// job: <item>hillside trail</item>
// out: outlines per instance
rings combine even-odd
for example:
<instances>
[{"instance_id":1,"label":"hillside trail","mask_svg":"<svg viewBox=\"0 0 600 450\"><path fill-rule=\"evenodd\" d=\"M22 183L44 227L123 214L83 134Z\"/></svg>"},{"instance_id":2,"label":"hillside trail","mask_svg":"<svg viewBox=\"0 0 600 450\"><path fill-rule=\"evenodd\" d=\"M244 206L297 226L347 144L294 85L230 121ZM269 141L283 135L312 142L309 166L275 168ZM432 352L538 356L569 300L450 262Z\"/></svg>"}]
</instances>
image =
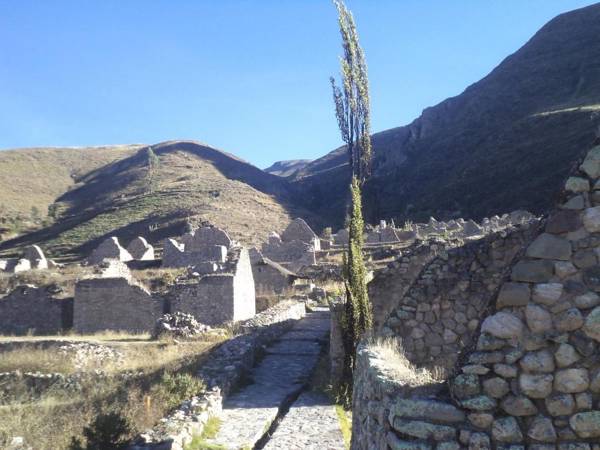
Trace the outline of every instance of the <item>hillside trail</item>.
<instances>
[{"instance_id":1,"label":"hillside trail","mask_svg":"<svg viewBox=\"0 0 600 450\"><path fill-rule=\"evenodd\" d=\"M225 400L222 411L218 416L221 422L219 430L213 439L208 439L206 443L229 450L247 449L289 450L295 449L344 450L344 441L334 406L324 394L307 390L308 382L318 362L321 352L328 340L330 323L329 311L324 308L309 313L266 349L264 358L250 371L248 382Z\"/></svg>"}]
</instances>

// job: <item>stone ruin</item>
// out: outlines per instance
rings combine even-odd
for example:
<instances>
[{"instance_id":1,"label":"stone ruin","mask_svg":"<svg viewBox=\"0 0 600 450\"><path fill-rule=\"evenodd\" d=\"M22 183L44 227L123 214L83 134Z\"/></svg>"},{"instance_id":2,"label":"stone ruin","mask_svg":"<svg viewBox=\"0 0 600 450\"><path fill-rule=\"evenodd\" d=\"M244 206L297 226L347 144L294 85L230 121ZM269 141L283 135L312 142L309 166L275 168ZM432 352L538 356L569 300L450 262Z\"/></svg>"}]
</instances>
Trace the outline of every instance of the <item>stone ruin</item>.
<instances>
[{"instance_id":1,"label":"stone ruin","mask_svg":"<svg viewBox=\"0 0 600 450\"><path fill-rule=\"evenodd\" d=\"M137 261L151 261L155 259L154 248L145 238L139 236L132 240L126 248L121 245L118 238L113 236L106 239L97 247L87 259L88 265L97 265L102 264L104 260L113 260L122 262Z\"/></svg>"},{"instance_id":2,"label":"stone ruin","mask_svg":"<svg viewBox=\"0 0 600 450\"><path fill-rule=\"evenodd\" d=\"M495 233L512 226L526 223L534 219L533 215L526 211L517 210L509 214L484 218L480 224L470 219L466 220L461 218L444 222L431 217L428 223L407 224L404 228L396 228L393 221L389 225L384 219L375 227L367 226L364 238L366 244L393 244L410 242L416 240L425 240L435 238L439 238L447 240L464 240L479 239L491 233ZM333 244L337 246L344 246L348 244L349 237L347 229L340 229L333 237Z\"/></svg>"},{"instance_id":3,"label":"stone ruin","mask_svg":"<svg viewBox=\"0 0 600 450\"><path fill-rule=\"evenodd\" d=\"M0 260L0 272L17 273L34 269L43 270L56 265L53 261L46 258L41 248L37 245L31 245L25 249L21 258L12 258Z\"/></svg>"},{"instance_id":4,"label":"stone ruin","mask_svg":"<svg viewBox=\"0 0 600 450\"><path fill-rule=\"evenodd\" d=\"M380 310L378 333L392 339L415 369L392 366L388 350L382 351L379 343L365 342L359 347L354 377L352 449L473 449L597 450L600 439L600 189L600 145L589 152L576 174L567 180L563 199L547 219L504 228L482 239L448 249L441 245L437 252L420 260L401 259L376 276L370 286L373 303L390 302L391 308ZM439 365L445 369L437 380L418 374L417 370ZM482 221L481 228L494 227L498 220ZM418 380L407 376L407 371L419 375Z\"/></svg>"},{"instance_id":5,"label":"stone ruin","mask_svg":"<svg viewBox=\"0 0 600 450\"><path fill-rule=\"evenodd\" d=\"M72 322L73 304L73 298L56 298L50 290L44 287L37 287L29 285L22 285L17 287L5 296L0 296L0 334L9 334L22 335L32 332L36 334L54 334L59 333L71 327Z\"/></svg>"},{"instance_id":6,"label":"stone ruin","mask_svg":"<svg viewBox=\"0 0 600 450\"><path fill-rule=\"evenodd\" d=\"M88 261L96 261L102 257L96 277L80 281L76 286L74 304L74 327L77 332L89 333L105 329L135 331L152 331L156 320L165 313L189 313L199 322L206 325L215 325L231 321L245 320L255 315L255 303L254 284L248 251L233 242L223 230L207 226L195 230L180 237L181 244L176 238L165 239L163 249L163 267L188 267L188 276L182 278L165 293L158 294L150 292L132 277L126 263L133 258L141 260L151 259L153 248L140 236L128 245L129 251L120 246L116 238L107 239L94 253Z\"/></svg>"},{"instance_id":7,"label":"stone ruin","mask_svg":"<svg viewBox=\"0 0 600 450\"><path fill-rule=\"evenodd\" d=\"M300 218L295 218L283 232L281 236L274 232L269 235L268 242L262 244L261 252L265 257L272 261L276 262L293 271L299 271L302 267L316 264L316 252L321 249L321 240L304 220Z\"/></svg>"},{"instance_id":8,"label":"stone ruin","mask_svg":"<svg viewBox=\"0 0 600 450\"><path fill-rule=\"evenodd\" d=\"M152 330L156 321L164 312L164 302L162 297L152 294L142 285L132 278L130 271L125 264L117 260L105 259L102 263L103 267L97 277L81 280L76 284L73 311L73 329L80 333L93 333L105 330L120 330L134 332L146 332Z\"/></svg>"},{"instance_id":9,"label":"stone ruin","mask_svg":"<svg viewBox=\"0 0 600 450\"><path fill-rule=\"evenodd\" d=\"M139 236L132 240L127 247L127 251L131 256L135 260L144 261L155 260L154 247L147 242L145 238Z\"/></svg>"},{"instance_id":10,"label":"stone ruin","mask_svg":"<svg viewBox=\"0 0 600 450\"><path fill-rule=\"evenodd\" d=\"M70 302L61 302L39 288L19 288L0 299L0 332L22 333L32 329L50 333L72 327L79 333L92 333L104 330L119 330L133 332L145 332L152 331L157 320L165 313L183 313L193 315L198 322L205 325L218 325L227 322L249 319L255 315L255 286L248 251L231 240L224 231L214 227L203 227L181 237L181 244L175 239L165 240L166 267L188 267L188 276L178 277L178 284L171 286L167 292L151 292L132 276L128 263L135 260L145 261L154 259L154 249L144 238L138 237L130 243L127 250L121 246L116 236L105 240L87 259L88 264L94 265L93 276L76 282L74 297ZM24 259L16 260L16 269L33 267L42 268L48 264L40 248L36 246L26 250ZM9 261L3 266L10 268Z\"/></svg>"},{"instance_id":11,"label":"stone ruin","mask_svg":"<svg viewBox=\"0 0 600 450\"><path fill-rule=\"evenodd\" d=\"M96 265L101 263L106 259L116 260L118 261L125 262L133 260L132 255L124 248L120 244L118 238L113 236L106 239L97 247L87 259L87 263L91 265Z\"/></svg>"},{"instance_id":12,"label":"stone ruin","mask_svg":"<svg viewBox=\"0 0 600 450\"><path fill-rule=\"evenodd\" d=\"M206 226L187 233L180 238L181 243L177 239L169 238L163 241L163 258L162 263L163 267L193 267L199 274L216 273L222 270L227 261L229 250L237 245L231 239L225 231L216 227Z\"/></svg>"}]
</instances>

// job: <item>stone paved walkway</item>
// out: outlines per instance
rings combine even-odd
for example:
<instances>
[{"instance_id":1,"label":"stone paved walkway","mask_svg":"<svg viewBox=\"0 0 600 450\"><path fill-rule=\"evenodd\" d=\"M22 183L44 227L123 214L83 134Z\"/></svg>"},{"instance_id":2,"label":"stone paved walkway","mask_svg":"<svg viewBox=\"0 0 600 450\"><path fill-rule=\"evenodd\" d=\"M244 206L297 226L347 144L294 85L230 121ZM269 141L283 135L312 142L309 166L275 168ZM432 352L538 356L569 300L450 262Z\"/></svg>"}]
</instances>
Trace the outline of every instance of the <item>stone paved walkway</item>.
<instances>
[{"instance_id":1,"label":"stone paved walkway","mask_svg":"<svg viewBox=\"0 0 600 450\"><path fill-rule=\"evenodd\" d=\"M219 417L222 423L216 437L208 442L232 450L255 448L255 444L265 435L277 417L281 409L285 407L302 391L317 363L322 344L327 340L330 325L328 310L309 313L266 350L266 357L249 373L250 383L231 395L225 401L222 412ZM280 424L282 431L278 434L277 429L273 437L281 435L283 440L288 429L303 427L300 421L293 419L288 423L287 414ZM313 423L313 437L334 436L328 431L331 427L329 421L325 421L326 428L317 434L315 429L321 429L319 423ZM288 447L285 443L283 447L264 447L269 449L282 448L304 448L335 449L344 447L327 447L315 441L314 446ZM315 410L310 412L316 419L328 416L321 406L322 398L319 404L315 403ZM306 410L309 408L296 408L296 402L290 410L292 418L298 416L296 410ZM312 396L306 398L302 395L298 401L306 402L315 401ZM340 431L338 441L343 442Z\"/></svg>"},{"instance_id":2,"label":"stone paved walkway","mask_svg":"<svg viewBox=\"0 0 600 450\"><path fill-rule=\"evenodd\" d=\"M265 450L345 450L344 443L336 411L326 396L316 392L304 392L292 406L264 447Z\"/></svg>"}]
</instances>

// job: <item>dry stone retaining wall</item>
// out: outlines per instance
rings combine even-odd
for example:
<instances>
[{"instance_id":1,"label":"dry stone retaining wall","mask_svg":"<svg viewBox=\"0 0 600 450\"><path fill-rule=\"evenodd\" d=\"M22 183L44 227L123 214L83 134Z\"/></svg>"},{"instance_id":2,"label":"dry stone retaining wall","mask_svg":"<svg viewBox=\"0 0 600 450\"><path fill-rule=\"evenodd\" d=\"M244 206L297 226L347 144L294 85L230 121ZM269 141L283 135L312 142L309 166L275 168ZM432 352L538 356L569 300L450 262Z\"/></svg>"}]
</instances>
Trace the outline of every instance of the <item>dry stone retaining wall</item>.
<instances>
[{"instance_id":1,"label":"dry stone retaining wall","mask_svg":"<svg viewBox=\"0 0 600 450\"><path fill-rule=\"evenodd\" d=\"M388 297L388 302L396 305L385 322L381 331L382 335L400 337L408 360L418 365L434 365L450 369L454 366L463 349L470 346L473 334L480 326L480 318L496 294L499 287L508 274L516 256L540 230L534 223L490 235L483 239L454 248L438 250L439 254L426 266L412 285L406 290L403 284L410 271L404 272L407 263L401 263L398 269L401 277L386 276L383 282L372 283L371 291L377 292L375 304L383 304ZM406 291L400 300L390 301L396 291ZM414 268L408 263L408 269ZM422 259L417 256L417 263Z\"/></svg>"},{"instance_id":2,"label":"dry stone retaining wall","mask_svg":"<svg viewBox=\"0 0 600 450\"><path fill-rule=\"evenodd\" d=\"M455 374L440 389L433 386L412 386L392 371L367 345L359 351L354 390L353 449L391 448L396 449L475 449L600 450L600 277L600 196L594 188L600 188L600 146L589 152L576 177L568 178L564 202L549 217L544 230L527 248L524 256L513 266L510 279L503 284L495 302L495 310L483 320L475 347L457 366Z\"/></svg>"}]
</instances>

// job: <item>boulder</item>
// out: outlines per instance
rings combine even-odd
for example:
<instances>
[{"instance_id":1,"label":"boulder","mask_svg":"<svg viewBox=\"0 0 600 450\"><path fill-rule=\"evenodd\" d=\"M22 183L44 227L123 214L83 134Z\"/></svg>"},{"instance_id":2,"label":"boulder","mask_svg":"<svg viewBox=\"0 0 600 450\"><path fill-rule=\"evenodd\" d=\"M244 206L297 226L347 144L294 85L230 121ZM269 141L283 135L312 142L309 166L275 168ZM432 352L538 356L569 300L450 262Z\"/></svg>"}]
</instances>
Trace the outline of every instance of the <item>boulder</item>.
<instances>
[{"instance_id":1,"label":"boulder","mask_svg":"<svg viewBox=\"0 0 600 450\"><path fill-rule=\"evenodd\" d=\"M466 419L464 413L455 407L446 403L433 401L404 399L401 398L391 405L389 419L391 424L396 417L422 418L447 423L462 422Z\"/></svg>"},{"instance_id":2,"label":"boulder","mask_svg":"<svg viewBox=\"0 0 600 450\"><path fill-rule=\"evenodd\" d=\"M546 232L556 234L564 233L577 230L582 226L582 222L579 211L568 209L554 211L549 217L545 228Z\"/></svg>"},{"instance_id":3,"label":"boulder","mask_svg":"<svg viewBox=\"0 0 600 450\"><path fill-rule=\"evenodd\" d=\"M590 313L587 317L583 326L583 333L590 338L600 342L600 307L595 307Z\"/></svg>"},{"instance_id":4,"label":"boulder","mask_svg":"<svg viewBox=\"0 0 600 450\"><path fill-rule=\"evenodd\" d=\"M534 285L533 294L533 300L534 302L549 306L554 304L560 299L563 292L563 285L560 283L543 283Z\"/></svg>"},{"instance_id":5,"label":"boulder","mask_svg":"<svg viewBox=\"0 0 600 450\"><path fill-rule=\"evenodd\" d=\"M497 307L500 308L507 306L524 306L528 304L530 298L531 292L528 284L524 283L506 282L502 286L497 299Z\"/></svg>"},{"instance_id":6,"label":"boulder","mask_svg":"<svg viewBox=\"0 0 600 450\"><path fill-rule=\"evenodd\" d=\"M501 403L501 408L508 414L512 416L529 416L534 415L538 413L538 409L530 399L526 397L519 396L509 395Z\"/></svg>"},{"instance_id":7,"label":"boulder","mask_svg":"<svg viewBox=\"0 0 600 450\"><path fill-rule=\"evenodd\" d=\"M523 441L523 436L515 417L502 417L494 421L492 427L492 435L495 441L503 443L519 443Z\"/></svg>"},{"instance_id":8,"label":"boulder","mask_svg":"<svg viewBox=\"0 0 600 450\"><path fill-rule=\"evenodd\" d=\"M571 256L571 243L566 239L547 233L543 233L535 239L533 243L531 243L526 252L526 255L533 258L557 260L563 260L568 261Z\"/></svg>"},{"instance_id":9,"label":"boulder","mask_svg":"<svg viewBox=\"0 0 600 450\"><path fill-rule=\"evenodd\" d=\"M552 373L555 368L554 359L552 354L549 350L545 349L539 351L526 353L519 362L520 366L525 372L532 373Z\"/></svg>"},{"instance_id":10,"label":"boulder","mask_svg":"<svg viewBox=\"0 0 600 450\"><path fill-rule=\"evenodd\" d=\"M569 423L571 427L580 438L600 438L600 411L590 411L588 412L581 412L574 415L570 418Z\"/></svg>"},{"instance_id":11,"label":"boulder","mask_svg":"<svg viewBox=\"0 0 600 450\"><path fill-rule=\"evenodd\" d=\"M551 261L541 260L520 260L513 268L511 274L512 281L519 281L539 283L547 282L553 277L554 265Z\"/></svg>"},{"instance_id":12,"label":"boulder","mask_svg":"<svg viewBox=\"0 0 600 450\"><path fill-rule=\"evenodd\" d=\"M582 358L580 356L573 346L565 343L561 343L557 349L554 356L558 367L562 368L567 367L576 362Z\"/></svg>"},{"instance_id":13,"label":"boulder","mask_svg":"<svg viewBox=\"0 0 600 450\"><path fill-rule=\"evenodd\" d=\"M532 398L542 399L547 397L552 391L552 383L554 378L553 375L540 375L528 374L522 373L519 378L519 386L522 392L529 397Z\"/></svg>"},{"instance_id":14,"label":"boulder","mask_svg":"<svg viewBox=\"0 0 600 450\"><path fill-rule=\"evenodd\" d=\"M530 330L534 333L543 333L551 330L553 325L552 324L552 317L550 313L544 308L538 305L533 304L529 304L525 309L525 316L527 324Z\"/></svg>"},{"instance_id":15,"label":"boulder","mask_svg":"<svg viewBox=\"0 0 600 450\"><path fill-rule=\"evenodd\" d=\"M554 387L556 391L563 393L576 393L583 392L588 389L590 383L588 371L582 368L576 368L572 369L566 369L560 370L556 373L554 381Z\"/></svg>"},{"instance_id":16,"label":"boulder","mask_svg":"<svg viewBox=\"0 0 600 450\"><path fill-rule=\"evenodd\" d=\"M523 324L521 320L513 314L505 312L499 312L486 318L481 327L481 332L489 334L498 338L506 339L517 338L521 337L523 330Z\"/></svg>"},{"instance_id":17,"label":"boulder","mask_svg":"<svg viewBox=\"0 0 600 450\"><path fill-rule=\"evenodd\" d=\"M533 419L530 425L527 435L535 441L549 443L557 441L557 434L555 430L551 419L547 417L542 416L538 416Z\"/></svg>"},{"instance_id":18,"label":"boulder","mask_svg":"<svg viewBox=\"0 0 600 450\"><path fill-rule=\"evenodd\" d=\"M586 156L583 162L580 166L580 170L587 174L591 178L595 179L600 177L600 146L596 146L589 151Z\"/></svg>"},{"instance_id":19,"label":"boulder","mask_svg":"<svg viewBox=\"0 0 600 450\"><path fill-rule=\"evenodd\" d=\"M565 190L576 193L587 192L590 190L590 184L588 180L584 178L578 177L569 177L566 182L565 186Z\"/></svg>"},{"instance_id":20,"label":"boulder","mask_svg":"<svg viewBox=\"0 0 600 450\"><path fill-rule=\"evenodd\" d=\"M600 231L600 205L595 207L587 208L584 212L582 217L584 226L587 231L591 233Z\"/></svg>"},{"instance_id":21,"label":"boulder","mask_svg":"<svg viewBox=\"0 0 600 450\"><path fill-rule=\"evenodd\" d=\"M545 399L545 404L548 411L552 416L565 416L569 415L573 413L575 409L575 402L572 395L568 394L555 394Z\"/></svg>"}]
</instances>

